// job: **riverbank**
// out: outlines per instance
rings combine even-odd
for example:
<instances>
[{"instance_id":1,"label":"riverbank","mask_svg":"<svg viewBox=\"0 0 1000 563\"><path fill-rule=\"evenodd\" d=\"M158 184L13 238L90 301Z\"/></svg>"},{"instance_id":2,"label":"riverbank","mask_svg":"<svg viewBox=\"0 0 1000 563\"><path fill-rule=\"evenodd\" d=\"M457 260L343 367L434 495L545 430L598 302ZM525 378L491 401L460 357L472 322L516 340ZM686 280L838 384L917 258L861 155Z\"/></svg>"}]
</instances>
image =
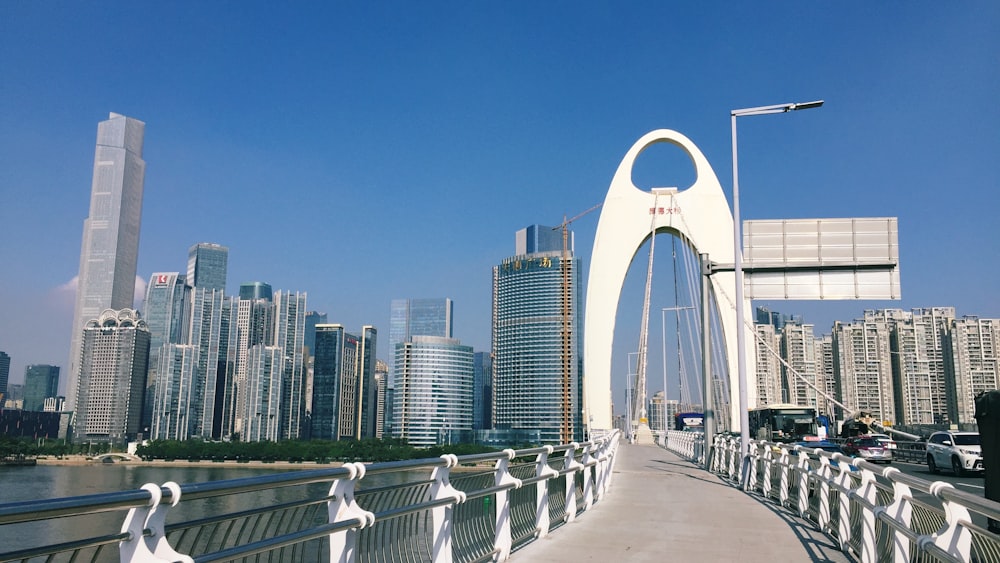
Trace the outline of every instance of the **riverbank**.
<instances>
[{"instance_id":1,"label":"riverbank","mask_svg":"<svg viewBox=\"0 0 1000 563\"><path fill-rule=\"evenodd\" d=\"M245 462L240 462L233 460L220 461L204 460L200 461L182 460L165 460L137 461L116 459L112 464L117 465L152 467L201 467L266 468L296 470L306 470L341 467L344 463L339 461L332 461L328 463L319 463L312 461L295 462L281 461L265 462L256 460ZM61 458L42 456L37 458L37 465L64 466L77 466L100 465L110 463L82 455L68 455ZM468 472L492 470L493 464L472 466L457 466L451 470L457 472Z\"/></svg>"},{"instance_id":2,"label":"riverbank","mask_svg":"<svg viewBox=\"0 0 1000 563\"><path fill-rule=\"evenodd\" d=\"M243 462L229 460L217 462L210 460L195 461L187 460L160 460L142 461L122 460L116 459L112 462L117 465L124 465L154 467L188 467L211 466L234 467L255 467L289 469L312 469L340 467L344 463L337 461L326 463L318 463L311 461L306 461L293 463L285 461L264 462L258 460ZM80 455L68 455L61 458L42 456L37 458L37 465L68 466L97 465L108 463L101 460L96 460L88 456Z\"/></svg>"}]
</instances>

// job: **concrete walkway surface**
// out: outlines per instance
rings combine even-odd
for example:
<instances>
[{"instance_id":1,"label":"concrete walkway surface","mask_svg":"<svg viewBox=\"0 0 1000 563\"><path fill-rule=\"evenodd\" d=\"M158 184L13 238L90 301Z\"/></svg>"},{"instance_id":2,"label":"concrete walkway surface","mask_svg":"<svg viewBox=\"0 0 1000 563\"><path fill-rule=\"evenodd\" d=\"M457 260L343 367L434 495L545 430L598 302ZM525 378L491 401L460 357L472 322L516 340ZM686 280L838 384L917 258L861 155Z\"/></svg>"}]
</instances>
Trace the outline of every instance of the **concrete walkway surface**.
<instances>
[{"instance_id":1,"label":"concrete walkway surface","mask_svg":"<svg viewBox=\"0 0 1000 563\"><path fill-rule=\"evenodd\" d=\"M809 522L778 506L742 492L719 478L671 452L656 446L621 444L610 488L605 497L571 523L554 530L546 537L531 543L511 555L511 562L574 562L578 561L625 562L652 562L675 561L760 563L822 561L845 562L852 561Z\"/></svg>"}]
</instances>

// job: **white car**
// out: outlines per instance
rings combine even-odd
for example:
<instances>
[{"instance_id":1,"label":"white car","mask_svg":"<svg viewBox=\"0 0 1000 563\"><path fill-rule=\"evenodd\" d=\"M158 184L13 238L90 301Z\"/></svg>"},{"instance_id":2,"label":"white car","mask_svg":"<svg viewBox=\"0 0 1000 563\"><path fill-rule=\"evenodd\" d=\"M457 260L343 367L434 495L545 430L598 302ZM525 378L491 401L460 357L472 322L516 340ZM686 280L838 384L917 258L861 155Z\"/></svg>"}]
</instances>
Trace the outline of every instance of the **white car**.
<instances>
[{"instance_id":1,"label":"white car","mask_svg":"<svg viewBox=\"0 0 1000 563\"><path fill-rule=\"evenodd\" d=\"M950 468L958 476L963 475L967 472L975 471L980 472L984 470L979 432L944 431L933 433L926 443L927 463L931 473L936 473L943 467Z\"/></svg>"},{"instance_id":2,"label":"white car","mask_svg":"<svg viewBox=\"0 0 1000 563\"><path fill-rule=\"evenodd\" d=\"M875 439L879 442L883 444L886 449L893 450L897 448L896 442L887 434L874 433L869 435Z\"/></svg>"}]
</instances>

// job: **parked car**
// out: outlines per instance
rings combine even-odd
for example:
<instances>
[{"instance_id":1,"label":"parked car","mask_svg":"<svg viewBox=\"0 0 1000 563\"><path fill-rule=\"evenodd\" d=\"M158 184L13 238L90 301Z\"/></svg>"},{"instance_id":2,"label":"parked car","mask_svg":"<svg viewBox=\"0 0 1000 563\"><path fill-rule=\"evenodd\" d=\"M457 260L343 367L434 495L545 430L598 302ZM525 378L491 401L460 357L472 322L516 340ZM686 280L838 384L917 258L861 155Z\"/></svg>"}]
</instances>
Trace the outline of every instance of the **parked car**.
<instances>
[{"instance_id":1,"label":"parked car","mask_svg":"<svg viewBox=\"0 0 1000 563\"><path fill-rule=\"evenodd\" d=\"M897 449L897 445L895 441L887 434L874 433L869 435L878 441L883 444L883 446L890 450L894 450Z\"/></svg>"},{"instance_id":2,"label":"parked car","mask_svg":"<svg viewBox=\"0 0 1000 563\"><path fill-rule=\"evenodd\" d=\"M845 453L854 457L859 457L867 461L875 463L891 463L892 459L892 453L884 444L871 435L863 435L848 438L842 447Z\"/></svg>"},{"instance_id":3,"label":"parked car","mask_svg":"<svg viewBox=\"0 0 1000 563\"><path fill-rule=\"evenodd\" d=\"M937 473L943 467L950 467L955 474L960 476L973 471L980 472L984 470L981 447L980 436L978 432L942 431L931 435L926 444L927 460L928 467L931 473Z\"/></svg>"}]
</instances>

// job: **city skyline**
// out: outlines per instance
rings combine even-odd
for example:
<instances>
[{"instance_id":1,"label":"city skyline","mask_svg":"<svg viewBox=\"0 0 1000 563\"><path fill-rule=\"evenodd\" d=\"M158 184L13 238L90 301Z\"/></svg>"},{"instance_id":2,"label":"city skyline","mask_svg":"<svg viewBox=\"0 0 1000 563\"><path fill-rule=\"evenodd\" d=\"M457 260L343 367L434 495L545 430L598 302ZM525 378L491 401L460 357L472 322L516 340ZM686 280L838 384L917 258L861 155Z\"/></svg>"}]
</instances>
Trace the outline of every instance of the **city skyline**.
<instances>
[{"instance_id":1,"label":"city skyline","mask_svg":"<svg viewBox=\"0 0 1000 563\"><path fill-rule=\"evenodd\" d=\"M65 361L71 332L73 295L63 291L79 268L80 222L86 216L94 123L114 110L147 123L143 155L147 168L137 278L186 269L186 249L205 240L230 248L228 295L240 284L258 279L278 289L309 292L309 307L354 331L369 324L386 331L393 298L448 296L456 303L455 337L478 350L489 350L490 270L498 258L508 255L509 233L528 224L555 224L602 201L615 168L630 144L649 130L667 126L689 136L704 150L727 194L731 187L729 109L823 97L823 109L740 122L740 175L744 217L899 216L902 298L901 302L753 302L800 316L826 333L835 320L849 321L874 308L955 307L958 315L1000 318L998 264L976 259L993 246L990 226L1000 204L989 184L1000 114L986 97L998 87L1000 72L988 54L997 51L998 6L987 3L950 7L918 2L902 10L879 6L833 14L819 7L763 16L743 7L640 6L620 14L612 7L462 7L431 16L404 6L329 9L304 22L303 13L253 9L227 29L205 28L229 15L221 6L199 6L199 18L187 18L184 7L127 8L98 17L82 7L68 7L56 18L31 4L0 7L11 28L0 39L0 58L8 78L0 88L8 105L0 132L5 202L0 229L4 267L0 348L12 356L11 381L20 382L29 363L62 366L62 378L73 377ZM638 186L684 185L690 174L670 151L654 150L634 179ZM158 64L136 64L94 81L89 61L112 55L124 41ZM621 333L636 332L643 275L630 272L623 299L637 310L619 314ZM572 225L585 272L597 222L597 213ZM343 232L336 260L324 260L325 233ZM121 29L126 38L90 32L108 25ZM633 345L616 334L616 349ZM673 303L663 294L657 308ZM222 46L236 45L238 58Z\"/></svg>"}]
</instances>

